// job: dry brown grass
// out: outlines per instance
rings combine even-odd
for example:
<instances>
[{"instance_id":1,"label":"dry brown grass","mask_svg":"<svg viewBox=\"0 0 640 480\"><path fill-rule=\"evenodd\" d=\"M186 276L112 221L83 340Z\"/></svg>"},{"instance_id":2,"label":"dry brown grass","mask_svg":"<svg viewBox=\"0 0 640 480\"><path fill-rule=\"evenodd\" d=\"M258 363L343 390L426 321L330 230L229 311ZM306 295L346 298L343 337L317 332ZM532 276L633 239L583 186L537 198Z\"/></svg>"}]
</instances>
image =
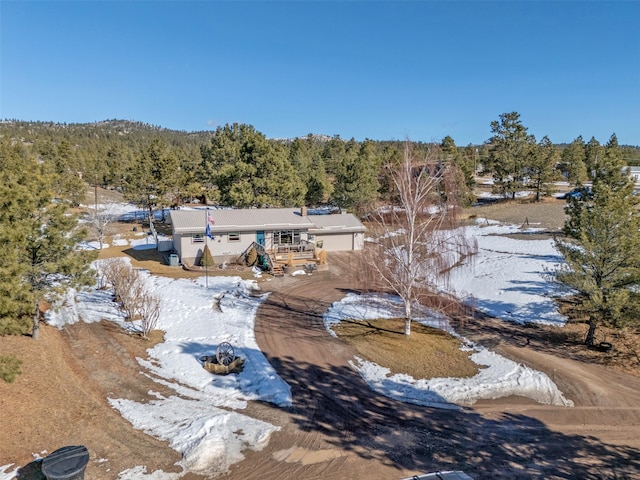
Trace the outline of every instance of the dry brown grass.
<instances>
[{"instance_id":1,"label":"dry brown grass","mask_svg":"<svg viewBox=\"0 0 640 480\"><path fill-rule=\"evenodd\" d=\"M565 209L566 201L555 198L545 198L538 202L534 202L529 199L503 200L488 202L464 209L461 216L462 223L475 223L478 218L487 218L508 224L521 226L525 228L538 228L550 233L559 233L564 225L566 217Z\"/></svg>"},{"instance_id":2,"label":"dry brown grass","mask_svg":"<svg viewBox=\"0 0 640 480\"><path fill-rule=\"evenodd\" d=\"M470 360L470 352L460 350L461 344L460 340L439 329L433 328L414 322L410 336L404 335L404 319L380 319L368 321L344 321L333 328L338 337L355 348L360 357L390 369L392 373L406 373L417 379L423 379L447 377L472 377L478 372L478 365Z\"/></svg>"},{"instance_id":3,"label":"dry brown grass","mask_svg":"<svg viewBox=\"0 0 640 480\"><path fill-rule=\"evenodd\" d=\"M204 269L193 271L187 270L179 266L169 266L166 262L163 253L158 252L155 248L138 250L127 246L121 247L116 246L102 249L99 254L100 259L116 257L127 257L131 259L132 266L147 270L152 274L176 279L181 278L196 278L201 277L207 274L210 276L239 276L244 279L253 279L252 273L246 269L221 269L214 266L205 271Z\"/></svg>"},{"instance_id":4,"label":"dry brown grass","mask_svg":"<svg viewBox=\"0 0 640 480\"><path fill-rule=\"evenodd\" d=\"M588 320L578 309L574 308L574 301L570 298L558 299L559 311L567 316L569 321L560 329L547 327L542 329L546 335L545 340L556 345L562 345L575 357L585 361L603 364L640 377L640 328L629 326L618 329L600 325L596 332L596 345L588 348L584 343L588 329ZM613 348L610 352L603 352L598 347L599 342L607 342L612 344Z\"/></svg>"}]
</instances>

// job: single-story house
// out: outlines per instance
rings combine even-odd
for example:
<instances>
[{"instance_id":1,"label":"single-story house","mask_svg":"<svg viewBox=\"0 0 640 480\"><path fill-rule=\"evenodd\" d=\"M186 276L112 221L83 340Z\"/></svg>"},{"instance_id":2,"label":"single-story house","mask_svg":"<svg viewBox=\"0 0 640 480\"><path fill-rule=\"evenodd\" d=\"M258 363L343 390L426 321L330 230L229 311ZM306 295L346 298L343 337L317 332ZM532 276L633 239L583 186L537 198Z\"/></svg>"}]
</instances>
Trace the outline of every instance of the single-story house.
<instances>
[{"instance_id":1,"label":"single-story house","mask_svg":"<svg viewBox=\"0 0 640 480\"><path fill-rule=\"evenodd\" d=\"M312 246L329 251L363 250L364 244L364 234L366 227L352 214L347 213L327 214L309 214L306 207L300 208L205 209L189 210L171 210L170 215L173 238L173 247L182 263L197 265L207 245L216 262L234 261L255 242L269 251L276 251L282 247Z\"/></svg>"},{"instance_id":2,"label":"single-story house","mask_svg":"<svg viewBox=\"0 0 640 480\"><path fill-rule=\"evenodd\" d=\"M634 182L636 185L640 184L640 167L638 166L630 166L625 168L630 177Z\"/></svg>"}]
</instances>

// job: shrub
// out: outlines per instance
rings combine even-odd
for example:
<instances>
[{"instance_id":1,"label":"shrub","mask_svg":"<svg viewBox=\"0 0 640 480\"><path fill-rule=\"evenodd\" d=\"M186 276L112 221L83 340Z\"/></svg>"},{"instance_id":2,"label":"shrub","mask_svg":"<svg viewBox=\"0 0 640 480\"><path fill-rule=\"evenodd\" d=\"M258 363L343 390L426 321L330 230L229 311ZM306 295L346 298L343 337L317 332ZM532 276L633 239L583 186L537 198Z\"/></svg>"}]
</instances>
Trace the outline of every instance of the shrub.
<instances>
[{"instance_id":1,"label":"shrub","mask_svg":"<svg viewBox=\"0 0 640 480\"><path fill-rule=\"evenodd\" d=\"M0 356L0 378L8 383L12 383L18 375L22 373L21 370L22 361L13 355L7 356Z\"/></svg>"},{"instance_id":2,"label":"shrub","mask_svg":"<svg viewBox=\"0 0 640 480\"><path fill-rule=\"evenodd\" d=\"M150 332L156 328L160 313L160 299L150 293L140 272L122 259L110 259L102 262L101 269L103 278L102 282L106 288L107 284L113 288L115 300L120 303L120 307L128 321L140 320L141 337L148 338Z\"/></svg>"},{"instance_id":3,"label":"shrub","mask_svg":"<svg viewBox=\"0 0 640 480\"><path fill-rule=\"evenodd\" d=\"M142 295L138 311L141 321L141 334L143 338L148 339L150 332L156 328L160 313L160 299L157 297L145 291Z\"/></svg>"},{"instance_id":4,"label":"shrub","mask_svg":"<svg viewBox=\"0 0 640 480\"><path fill-rule=\"evenodd\" d=\"M214 265L214 261L211 253L208 246L205 246L203 253L200 260L200 265L203 266L209 267Z\"/></svg>"},{"instance_id":5,"label":"shrub","mask_svg":"<svg viewBox=\"0 0 640 480\"><path fill-rule=\"evenodd\" d=\"M19 318L15 318L11 316L8 316L0 318L0 336L9 335L23 335L27 333L31 328L32 324L32 317L26 314Z\"/></svg>"},{"instance_id":6,"label":"shrub","mask_svg":"<svg viewBox=\"0 0 640 480\"><path fill-rule=\"evenodd\" d=\"M125 313L127 320L135 320L139 309L139 305L144 291L144 284L138 271L131 267L131 265L122 259L118 258L113 258L104 261L101 265L101 271L104 279L101 283L110 285L113 289L114 293L115 301L120 303L122 309Z\"/></svg>"}]
</instances>

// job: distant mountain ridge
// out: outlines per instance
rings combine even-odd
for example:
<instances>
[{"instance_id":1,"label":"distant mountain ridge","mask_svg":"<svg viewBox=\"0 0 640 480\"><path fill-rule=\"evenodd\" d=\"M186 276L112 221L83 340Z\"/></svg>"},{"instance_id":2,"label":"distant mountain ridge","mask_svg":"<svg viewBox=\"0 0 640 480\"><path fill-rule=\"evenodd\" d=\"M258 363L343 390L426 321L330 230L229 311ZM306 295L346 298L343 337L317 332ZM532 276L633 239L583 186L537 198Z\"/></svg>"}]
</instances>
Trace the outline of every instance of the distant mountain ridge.
<instances>
[{"instance_id":1,"label":"distant mountain ridge","mask_svg":"<svg viewBox=\"0 0 640 480\"><path fill-rule=\"evenodd\" d=\"M194 140L207 142L216 130L187 131L183 130L175 130L134 120L116 119L108 119L94 122L82 123L70 123L46 121L29 121L13 119L1 119L0 124L0 137L6 129L13 129L27 133L64 131L71 135L75 133L81 136L88 134L100 136L106 136L117 135L121 137L132 135L144 136L151 135L163 137L170 139L185 138L189 143ZM324 134L310 133L304 136L292 137L269 138L269 140L286 143L292 142L296 139L305 139L309 138L320 143L328 142L337 137ZM633 164L640 164L640 146L628 145L620 145L625 160ZM555 146L562 150L570 144L558 142ZM397 143L397 140L382 140L377 143Z\"/></svg>"},{"instance_id":2,"label":"distant mountain ridge","mask_svg":"<svg viewBox=\"0 0 640 480\"><path fill-rule=\"evenodd\" d=\"M61 130L81 132L91 132L108 134L125 135L135 133L139 133L158 134L162 136L166 134L170 136L181 135L207 138L213 134L215 130L188 131L171 129L138 121L121 119L108 119L94 122L80 123L72 123L45 121L29 121L13 119L4 119L0 121L0 131L5 127L10 127L18 129L27 129L31 131L40 130L47 130L52 131ZM304 139L310 137L314 140L321 142L330 141L333 137L328 135L311 133L305 136L289 138L271 138L270 140L286 142L291 142L297 138Z\"/></svg>"}]
</instances>

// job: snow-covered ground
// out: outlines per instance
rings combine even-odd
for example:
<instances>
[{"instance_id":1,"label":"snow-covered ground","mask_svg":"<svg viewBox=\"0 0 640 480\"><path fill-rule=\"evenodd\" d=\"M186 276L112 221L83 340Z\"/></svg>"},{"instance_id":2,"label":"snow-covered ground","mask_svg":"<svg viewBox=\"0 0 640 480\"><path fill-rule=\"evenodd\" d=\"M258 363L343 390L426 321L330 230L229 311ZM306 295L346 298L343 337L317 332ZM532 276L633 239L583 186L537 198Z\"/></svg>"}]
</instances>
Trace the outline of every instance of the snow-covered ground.
<instances>
[{"instance_id":1,"label":"snow-covered ground","mask_svg":"<svg viewBox=\"0 0 640 480\"><path fill-rule=\"evenodd\" d=\"M478 254L463 260L463 264L453 270L450 281L449 292L495 317L520 323L530 322L546 324L563 325L567 319L558 313L555 305L550 296L558 293L546 278L562 260L551 239L525 240L522 235L517 239L505 235L517 233L522 234L537 232L535 228L524 230L517 226L505 226L479 218L475 226L467 227L467 234L476 238L478 243Z\"/></svg>"},{"instance_id":2,"label":"snow-covered ground","mask_svg":"<svg viewBox=\"0 0 640 480\"><path fill-rule=\"evenodd\" d=\"M257 347L253 330L256 310L264 298L257 291L257 283L234 277L211 277L194 280L165 278L144 274L148 288L162 299L159 328L166 332L165 342L149 349L149 360L139 359L141 371L159 384L172 388L176 393L168 398L152 391L153 401L141 403L122 398L109 398L109 403L137 428L167 442L184 456L180 463L184 470L212 476L227 471L230 465L243 459L243 450L263 448L279 427L241 414L248 400L268 401L280 406L291 405L290 387L281 380ZM556 313L544 274L560 260L551 240L515 240L502 235L522 230L515 227L481 222L467 231L478 239L479 251L475 258L454 270L450 289L485 312L510 320L542 322L561 325L564 319ZM385 395L418 404L452 408L483 398L494 398L514 394L526 396L546 404L571 405L546 375L510 361L478 346L467 344L476 363L487 366L471 379L413 379L405 375L390 375L383 367L355 358L352 365L373 389ZM79 321L91 322L108 319L129 328L107 291L96 290L69 294L63 307L50 315L48 322L60 327ZM330 308L325 317L327 327L343 318L392 316L394 302L377 303L374 299L350 295ZM224 341L230 342L238 354L246 359L244 370L239 375L214 376L203 369L198 357L213 354L217 345ZM170 480L181 476L160 471L147 473L144 465L120 473L119 479ZM448 329L446 319L425 313L421 320ZM0 480L15 478L15 466L0 466ZM149 248L150 237L143 235L129 243L135 248Z\"/></svg>"}]
</instances>

